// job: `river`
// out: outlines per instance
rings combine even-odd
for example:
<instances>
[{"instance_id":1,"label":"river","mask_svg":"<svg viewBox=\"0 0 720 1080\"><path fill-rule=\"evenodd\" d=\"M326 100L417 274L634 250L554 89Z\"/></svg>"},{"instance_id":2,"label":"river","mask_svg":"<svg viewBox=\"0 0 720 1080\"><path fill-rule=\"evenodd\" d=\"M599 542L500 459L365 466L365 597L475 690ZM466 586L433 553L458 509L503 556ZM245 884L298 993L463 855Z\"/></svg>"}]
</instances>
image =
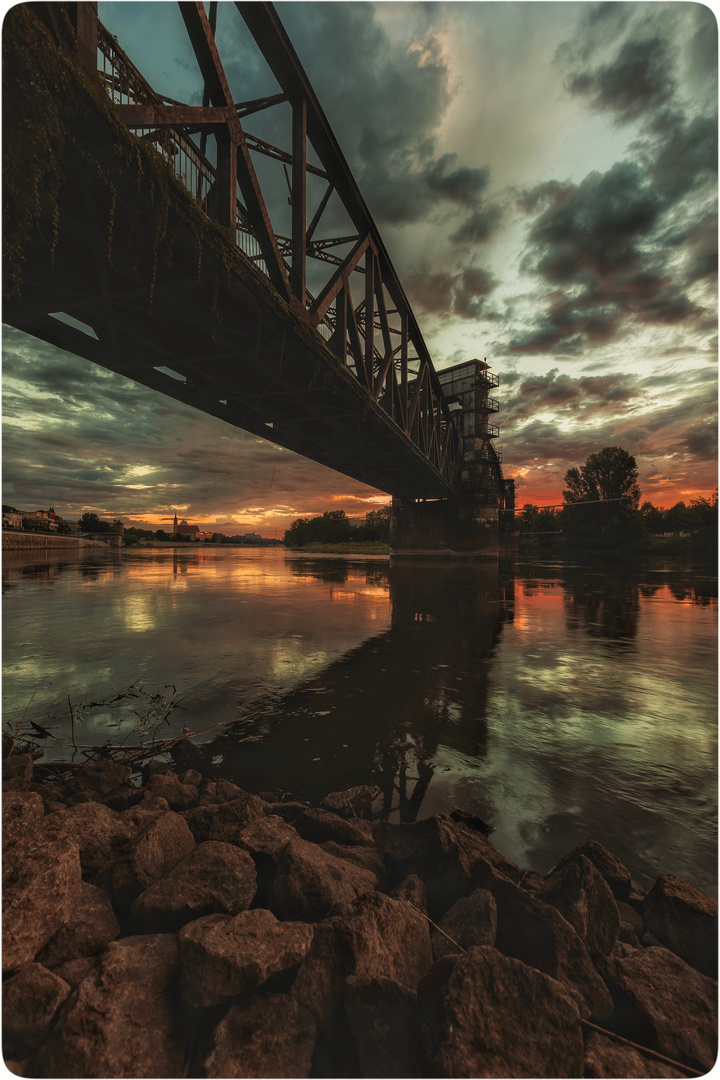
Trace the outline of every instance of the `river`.
<instances>
[{"instance_id":1,"label":"river","mask_svg":"<svg viewBox=\"0 0 720 1080\"><path fill-rule=\"evenodd\" d=\"M715 568L649 561L628 568L535 561L469 566L355 557L306 556L281 549L184 548L4 553L3 720L5 731L31 721L50 729L45 756L65 760L78 747L106 742L133 744L156 729L159 737L226 724L202 739L202 765L254 792L281 788L312 800L344 786L374 782L384 794L376 809L392 821L409 821L458 808L477 814L496 828L492 842L519 863L544 873L577 842L591 836L608 846L646 887L660 872L684 875L717 895L717 577Z\"/></svg>"}]
</instances>

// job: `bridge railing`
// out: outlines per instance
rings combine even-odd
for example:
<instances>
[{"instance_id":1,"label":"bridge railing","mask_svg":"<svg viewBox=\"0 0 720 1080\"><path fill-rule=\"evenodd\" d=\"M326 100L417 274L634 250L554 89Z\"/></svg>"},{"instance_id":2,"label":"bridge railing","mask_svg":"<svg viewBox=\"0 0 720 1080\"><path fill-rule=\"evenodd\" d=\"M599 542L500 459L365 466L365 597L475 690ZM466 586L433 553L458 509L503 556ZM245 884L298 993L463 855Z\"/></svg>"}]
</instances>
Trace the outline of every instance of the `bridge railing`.
<instances>
[{"instance_id":1,"label":"bridge railing","mask_svg":"<svg viewBox=\"0 0 720 1080\"><path fill-rule=\"evenodd\" d=\"M380 236L310 84L271 3L235 3L279 85L281 93L240 104L233 102L215 41L216 4L186 3L178 4L205 83L204 105L192 107L160 95L154 90L102 24L97 27L98 70L121 119L141 138L154 143L205 213L231 229L240 252L271 284L298 316L318 331L343 367L358 381L374 404L384 411L444 478L454 488L457 438L449 409L416 320ZM282 163L290 192L291 236L275 233L252 160L258 153ZM289 103L292 111L291 151L275 147L244 130L241 119L263 109ZM322 234L323 214L331 200L344 211L349 225L342 236ZM327 187L312 211L307 182L309 174L322 179ZM312 291L308 288L308 259L313 260ZM319 167L308 161L308 145L315 151ZM215 162L208 155L208 138L212 138ZM497 376L490 376L490 385L497 385Z\"/></svg>"}]
</instances>

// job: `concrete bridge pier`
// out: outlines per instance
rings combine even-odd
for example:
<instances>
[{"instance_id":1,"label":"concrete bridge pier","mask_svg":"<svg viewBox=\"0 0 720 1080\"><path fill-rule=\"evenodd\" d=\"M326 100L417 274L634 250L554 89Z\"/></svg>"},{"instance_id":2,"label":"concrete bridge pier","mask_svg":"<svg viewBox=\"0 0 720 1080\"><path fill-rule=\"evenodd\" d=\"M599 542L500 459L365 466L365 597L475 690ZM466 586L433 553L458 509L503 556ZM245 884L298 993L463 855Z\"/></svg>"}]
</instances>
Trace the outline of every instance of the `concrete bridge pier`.
<instances>
[{"instance_id":1,"label":"concrete bridge pier","mask_svg":"<svg viewBox=\"0 0 720 1080\"><path fill-rule=\"evenodd\" d=\"M457 461L456 495L445 499L412 499L393 497L391 521L390 548L392 557L497 558L508 525L512 528L512 515L506 511L514 509L514 480L503 478L500 455L493 445L500 432L488 419L499 409L498 402L489 396L489 391L500 383L498 377L490 373L486 361L472 360L437 373L459 438Z\"/></svg>"}]
</instances>

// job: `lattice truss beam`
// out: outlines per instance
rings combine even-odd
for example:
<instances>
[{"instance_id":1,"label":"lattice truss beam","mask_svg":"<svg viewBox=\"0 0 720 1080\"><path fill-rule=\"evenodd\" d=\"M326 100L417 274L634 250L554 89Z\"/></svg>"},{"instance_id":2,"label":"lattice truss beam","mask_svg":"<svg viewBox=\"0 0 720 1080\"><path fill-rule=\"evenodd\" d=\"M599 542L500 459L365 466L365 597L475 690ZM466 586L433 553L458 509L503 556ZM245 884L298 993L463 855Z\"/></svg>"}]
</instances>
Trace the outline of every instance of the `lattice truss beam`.
<instances>
[{"instance_id":1,"label":"lattice truss beam","mask_svg":"<svg viewBox=\"0 0 720 1080\"><path fill-rule=\"evenodd\" d=\"M279 93L248 101L234 102L216 43L217 3L181 2L179 7L204 83L203 106L190 106L156 93L104 27L98 23L97 37L100 74L123 122L159 148L208 215L233 231L238 249L271 283L295 314L319 331L338 360L446 478L454 481L456 437L449 410L419 328L378 232L310 84L271 3L239 2L235 4L277 83ZM281 110L286 116L289 150L279 147L245 129L243 121L267 110Z\"/></svg>"}]
</instances>

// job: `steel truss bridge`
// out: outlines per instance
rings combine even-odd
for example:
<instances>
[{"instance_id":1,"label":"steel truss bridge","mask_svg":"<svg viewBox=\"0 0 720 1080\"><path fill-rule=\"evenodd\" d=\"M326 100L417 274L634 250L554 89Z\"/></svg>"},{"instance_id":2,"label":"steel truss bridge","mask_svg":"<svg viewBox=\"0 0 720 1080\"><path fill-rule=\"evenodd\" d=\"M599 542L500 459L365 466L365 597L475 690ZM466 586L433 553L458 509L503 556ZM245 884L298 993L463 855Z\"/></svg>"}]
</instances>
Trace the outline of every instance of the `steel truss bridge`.
<instances>
[{"instance_id":1,"label":"steel truss bridge","mask_svg":"<svg viewBox=\"0 0 720 1080\"><path fill-rule=\"evenodd\" d=\"M5 322L31 334L388 493L407 499L448 497L459 491L458 431L417 322L384 245L304 71L271 3L237 2L235 6L277 82L277 94L240 102L233 99L215 38L218 3L178 4L205 87L201 107L174 101L152 87L97 18L97 4L30 3L10 10L4 25ZM287 150L249 133L245 122L272 109L287 132ZM488 428L484 448L495 478L503 479L491 439L498 429ZM282 199L269 168L281 171Z\"/></svg>"}]
</instances>

